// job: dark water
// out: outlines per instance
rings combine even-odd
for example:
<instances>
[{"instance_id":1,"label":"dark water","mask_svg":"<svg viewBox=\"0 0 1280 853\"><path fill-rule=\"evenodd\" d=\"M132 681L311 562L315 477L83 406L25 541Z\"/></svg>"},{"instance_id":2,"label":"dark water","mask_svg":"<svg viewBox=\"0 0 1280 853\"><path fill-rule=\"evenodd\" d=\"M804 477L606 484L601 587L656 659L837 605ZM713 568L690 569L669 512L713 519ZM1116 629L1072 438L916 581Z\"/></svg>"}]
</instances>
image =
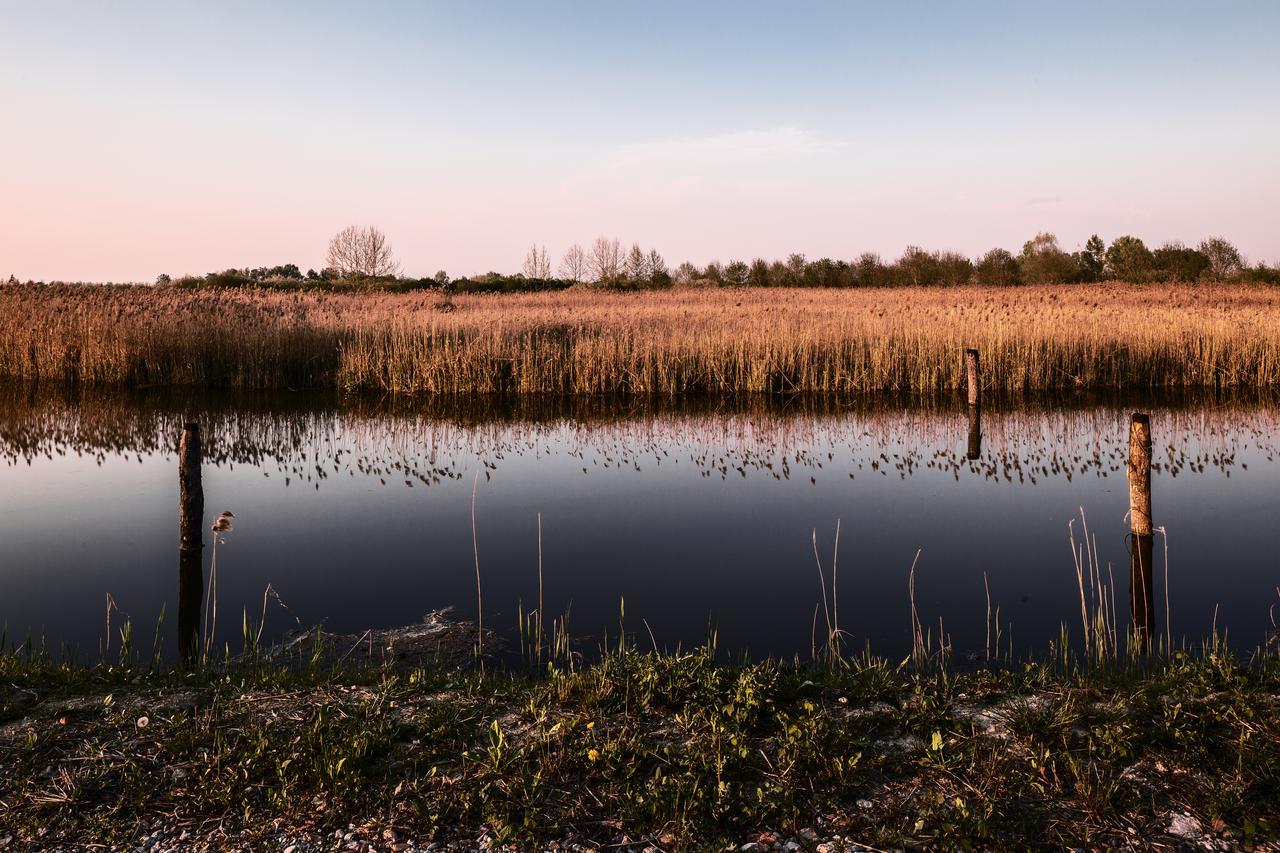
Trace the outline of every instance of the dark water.
<instances>
[{"instance_id":1,"label":"dark water","mask_svg":"<svg viewBox=\"0 0 1280 853\"><path fill-rule=\"evenodd\" d=\"M486 625L513 638L519 602L528 610L537 595L537 516L541 513L546 618L569 613L569 629L589 646L616 632L623 599L628 633L641 647L702 644L713 626L722 652L808 657L821 593L812 536L828 573L839 520L837 607L850 647L901 656L912 646L907 574L916 556L916 602L922 623L937 637L939 619L958 657L984 652L987 633L985 580L1016 654L1043 653L1062 625L1080 635L1080 603L1068 523L1080 541L1082 507L1104 571L1114 581L1122 635L1128 618L1127 429L1131 410L1151 411L1155 449L1154 518L1167 532L1170 623L1166 626L1164 538L1155 537L1156 634L1200 640L1216 621L1238 646L1265 643L1280 582L1280 467L1276 455L1280 409L1265 401L1075 400L982 411L980 454L967 460L975 434L963 406L832 400L693 402L675 405L548 401L459 405L357 401L299 395L243 397L4 392L0 402L0 616L11 644L31 635L95 658L105 631L106 595L135 622L135 644L149 649L154 619L165 606L164 649L175 654L179 592L177 440L185 419L203 425L205 530L221 509L235 513L235 529L218 549L218 636L238 645L244 611L257 620L268 583L288 607L269 605L266 635L277 636L300 621L343 633L406 624L447 605L471 619L477 610L471 520L472 486Z\"/></svg>"}]
</instances>

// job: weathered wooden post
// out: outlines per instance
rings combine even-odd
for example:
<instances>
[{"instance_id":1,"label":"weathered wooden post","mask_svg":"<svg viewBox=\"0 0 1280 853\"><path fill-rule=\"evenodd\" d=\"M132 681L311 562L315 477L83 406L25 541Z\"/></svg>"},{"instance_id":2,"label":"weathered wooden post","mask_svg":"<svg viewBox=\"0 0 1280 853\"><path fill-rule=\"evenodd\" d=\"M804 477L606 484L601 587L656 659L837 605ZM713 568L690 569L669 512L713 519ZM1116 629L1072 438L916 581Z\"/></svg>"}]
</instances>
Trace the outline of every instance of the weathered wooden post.
<instances>
[{"instance_id":1,"label":"weathered wooden post","mask_svg":"<svg viewBox=\"0 0 1280 853\"><path fill-rule=\"evenodd\" d=\"M1151 503L1151 471L1152 445L1149 416L1142 413L1133 413L1130 423L1128 471L1131 533L1131 550L1130 599L1135 645L1141 651L1148 652L1155 627L1152 562L1153 552L1153 530Z\"/></svg>"},{"instance_id":2,"label":"weathered wooden post","mask_svg":"<svg viewBox=\"0 0 1280 853\"><path fill-rule=\"evenodd\" d=\"M197 658L200 615L203 593L203 569L202 565L204 500L201 473L201 445L199 425L188 421L184 426L179 445L180 561L178 615L179 651L184 664L189 664Z\"/></svg>"},{"instance_id":3,"label":"weathered wooden post","mask_svg":"<svg viewBox=\"0 0 1280 853\"><path fill-rule=\"evenodd\" d=\"M970 407L980 406L980 378L979 353L977 349L965 349L965 360L967 380L967 402Z\"/></svg>"},{"instance_id":4,"label":"weathered wooden post","mask_svg":"<svg viewBox=\"0 0 1280 853\"><path fill-rule=\"evenodd\" d=\"M979 406L970 406L968 410L969 424L967 455L967 459L976 460L980 458L982 438L981 429L981 410Z\"/></svg>"},{"instance_id":5,"label":"weathered wooden post","mask_svg":"<svg viewBox=\"0 0 1280 853\"><path fill-rule=\"evenodd\" d=\"M969 424L968 443L966 457L970 460L977 460L981 455L980 379L979 355L978 350L970 348L965 350L964 356L967 385L967 398L969 418Z\"/></svg>"}]
</instances>

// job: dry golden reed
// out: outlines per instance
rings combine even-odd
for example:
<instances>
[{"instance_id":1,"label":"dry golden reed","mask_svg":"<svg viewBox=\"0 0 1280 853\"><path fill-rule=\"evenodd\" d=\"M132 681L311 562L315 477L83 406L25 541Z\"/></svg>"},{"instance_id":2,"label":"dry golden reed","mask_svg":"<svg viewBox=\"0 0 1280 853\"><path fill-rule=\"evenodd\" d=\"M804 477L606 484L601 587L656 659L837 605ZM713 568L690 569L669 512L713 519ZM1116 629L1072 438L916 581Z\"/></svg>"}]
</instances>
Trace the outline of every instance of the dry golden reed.
<instances>
[{"instance_id":1,"label":"dry golden reed","mask_svg":"<svg viewBox=\"0 0 1280 853\"><path fill-rule=\"evenodd\" d=\"M413 394L519 393L668 395L710 392L896 392L928 395L956 391L965 381L961 352L968 346L981 350L985 390L999 394L1067 388L1108 389L1147 387L1271 387L1280 385L1280 290L1244 285L1205 286L1102 284L1048 287L855 290L722 289L624 293L577 290L553 293L459 296L453 312L436 311L438 297L430 293L298 293L134 287L0 287L0 376L21 380L74 378L85 383L263 388L336 387Z\"/></svg>"}]
</instances>

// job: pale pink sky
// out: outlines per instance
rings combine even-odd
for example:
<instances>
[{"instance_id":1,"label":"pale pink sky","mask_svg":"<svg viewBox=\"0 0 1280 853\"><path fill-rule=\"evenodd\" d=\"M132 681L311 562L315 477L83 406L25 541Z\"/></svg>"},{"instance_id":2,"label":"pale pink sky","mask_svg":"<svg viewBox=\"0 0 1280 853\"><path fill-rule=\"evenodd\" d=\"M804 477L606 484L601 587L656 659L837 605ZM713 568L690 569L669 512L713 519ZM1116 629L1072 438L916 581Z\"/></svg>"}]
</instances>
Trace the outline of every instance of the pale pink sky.
<instances>
[{"instance_id":1,"label":"pale pink sky","mask_svg":"<svg viewBox=\"0 0 1280 853\"><path fill-rule=\"evenodd\" d=\"M708 5L665 3L598 9L575 4L249 4L76 3L53 0L5 6L0 18L0 278L152 281L156 276L290 262L320 268L328 236L348 223L375 223L388 233L408 275L515 270L533 240L553 255L603 234L657 248L671 263L804 254L849 259L866 250L894 258L908 244L977 254L996 245L1015 250L1038 230L1054 230L1069 249L1096 232L1108 240L1129 232L1155 244L1222 234L1255 260L1280 261L1280 56L1273 43L1280 21L1277 4L1135 4L1120 11L1102 5L1063 16L1013 5L864 7L844 3Z\"/></svg>"}]
</instances>

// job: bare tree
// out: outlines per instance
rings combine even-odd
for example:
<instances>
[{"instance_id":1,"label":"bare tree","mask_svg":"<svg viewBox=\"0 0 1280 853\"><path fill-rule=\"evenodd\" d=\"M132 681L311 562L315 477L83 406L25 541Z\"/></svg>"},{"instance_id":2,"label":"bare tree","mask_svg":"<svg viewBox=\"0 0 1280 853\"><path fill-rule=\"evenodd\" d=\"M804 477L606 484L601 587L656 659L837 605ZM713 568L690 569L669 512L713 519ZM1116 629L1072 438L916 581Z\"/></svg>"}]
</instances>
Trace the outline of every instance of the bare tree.
<instances>
[{"instance_id":1,"label":"bare tree","mask_svg":"<svg viewBox=\"0 0 1280 853\"><path fill-rule=\"evenodd\" d=\"M620 276L622 268L622 253L619 241L615 238L611 240L602 236L594 241L588 261L588 267L596 283L603 284L614 284Z\"/></svg>"},{"instance_id":2,"label":"bare tree","mask_svg":"<svg viewBox=\"0 0 1280 853\"><path fill-rule=\"evenodd\" d=\"M327 266L335 270L343 277L378 277L395 276L400 268L384 233L374 226L362 226L350 225L336 234L330 241L326 257Z\"/></svg>"},{"instance_id":3,"label":"bare tree","mask_svg":"<svg viewBox=\"0 0 1280 853\"><path fill-rule=\"evenodd\" d=\"M545 246L539 247L537 243L534 243L524 261L522 271L526 278L546 280L551 278L551 268Z\"/></svg>"},{"instance_id":4,"label":"bare tree","mask_svg":"<svg viewBox=\"0 0 1280 853\"><path fill-rule=\"evenodd\" d=\"M574 243L566 252L560 264L559 271L561 276L577 283L582 282L586 276L587 268L586 254L580 244Z\"/></svg>"}]
</instances>

